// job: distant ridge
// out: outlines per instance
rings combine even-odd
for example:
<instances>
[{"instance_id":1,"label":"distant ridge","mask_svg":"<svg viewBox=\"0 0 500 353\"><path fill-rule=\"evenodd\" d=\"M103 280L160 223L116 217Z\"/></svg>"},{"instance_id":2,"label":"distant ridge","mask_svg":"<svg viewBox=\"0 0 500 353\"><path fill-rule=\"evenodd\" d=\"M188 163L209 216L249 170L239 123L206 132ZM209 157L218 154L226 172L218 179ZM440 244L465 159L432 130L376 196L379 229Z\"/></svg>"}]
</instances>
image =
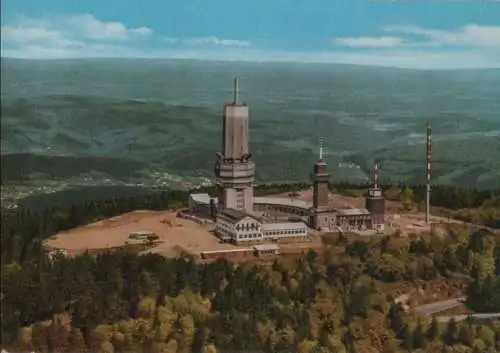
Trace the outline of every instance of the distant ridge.
<instances>
[{"instance_id":1,"label":"distant ridge","mask_svg":"<svg viewBox=\"0 0 500 353\"><path fill-rule=\"evenodd\" d=\"M67 58L50 58L42 59L20 58L2 56L1 61L38 62L92 62L127 61L161 63L159 62L182 63L190 62L197 63L229 64L240 65L257 65L264 66L268 65L291 66L301 66L332 67L345 68L349 67L354 68L382 70L415 71L432 71L436 72L443 71L449 72L472 71L496 71L500 72L500 68L463 68L459 69L453 68L428 69L418 68L405 68L382 65L370 65L343 63L311 62L287 60L264 60L260 61L250 60L232 60L187 58L157 58L111 57Z\"/></svg>"}]
</instances>

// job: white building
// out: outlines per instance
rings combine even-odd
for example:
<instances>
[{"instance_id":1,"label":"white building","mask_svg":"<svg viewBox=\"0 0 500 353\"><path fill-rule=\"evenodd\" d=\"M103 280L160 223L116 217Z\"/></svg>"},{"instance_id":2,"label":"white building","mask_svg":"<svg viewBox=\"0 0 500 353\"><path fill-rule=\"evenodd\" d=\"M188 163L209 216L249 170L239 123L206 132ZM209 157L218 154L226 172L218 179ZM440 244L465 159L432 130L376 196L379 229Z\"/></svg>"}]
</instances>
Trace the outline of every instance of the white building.
<instances>
[{"instance_id":1,"label":"white building","mask_svg":"<svg viewBox=\"0 0 500 353\"><path fill-rule=\"evenodd\" d=\"M262 231L264 239L273 239L278 240L283 238L287 238L300 237L307 236L308 232L307 225L302 222L286 222L282 223L266 223L262 225Z\"/></svg>"},{"instance_id":2,"label":"white building","mask_svg":"<svg viewBox=\"0 0 500 353\"><path fill-rule=\"evenodd\" d=\"M218 212L216 220L215 233L223 240L238 243L258 242L271 239L276 240L286 238L305 237L308 233L306 224L302 222L272 223L262 223L258 217L233 209L226 209Z\"/></svg>"}]
</instances>

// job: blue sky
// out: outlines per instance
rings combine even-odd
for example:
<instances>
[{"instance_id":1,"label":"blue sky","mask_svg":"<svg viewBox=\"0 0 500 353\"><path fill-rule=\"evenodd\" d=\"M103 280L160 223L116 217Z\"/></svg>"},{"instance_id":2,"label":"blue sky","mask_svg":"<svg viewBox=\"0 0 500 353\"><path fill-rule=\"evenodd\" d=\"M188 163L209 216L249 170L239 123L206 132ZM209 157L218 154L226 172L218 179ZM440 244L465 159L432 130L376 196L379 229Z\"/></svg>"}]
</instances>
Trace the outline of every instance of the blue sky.
<instances>
[{"instance_id":1,"label":"blue sky","mask_svg":"<svg viewBox=\"0 0 500 353\"><path fill-rule=\"evenodd\" d=\"M7 0L2 3L2 56L41 59L88 57L107 57L190 58L226 60L323 62L360 64L429 69L500 67L500 0L290 0L184 0L180 1L154 0Z\"/></svg>"}]
</instances>

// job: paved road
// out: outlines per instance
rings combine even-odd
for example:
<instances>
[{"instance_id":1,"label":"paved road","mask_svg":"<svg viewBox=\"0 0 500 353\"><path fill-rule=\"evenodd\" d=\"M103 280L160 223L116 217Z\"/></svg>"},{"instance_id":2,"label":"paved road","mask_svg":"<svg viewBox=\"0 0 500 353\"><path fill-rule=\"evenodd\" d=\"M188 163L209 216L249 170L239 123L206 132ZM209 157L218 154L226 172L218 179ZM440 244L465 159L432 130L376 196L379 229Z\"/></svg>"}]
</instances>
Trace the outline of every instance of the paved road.
<instances>
[{"instance_id":1,"label":"paved road","mask_svg":"<svg viewBox=\"0 0 500 353\"><path fill-rule=\"evenodd\" d=\"M441 323L446 323L453 319L457 322L462 321L468 318L469 316L475 319L485 319L496 318L500 318L500 313L483 313L481 314L462 315L450 316L436 316L436 320Z\"/></svg>"},{"instance_id":2,"label":"paved road","mask_svg":"<svg viewBox=\"0 0 500 353\"><path fill-rule=\"evenodd\" d=\"M415 307L414 310L417 314L428 316L450 309L460 305L465 301L465 297L460 297L458 298L450 299L436 302Z\"/></svg>"}]
</instances>

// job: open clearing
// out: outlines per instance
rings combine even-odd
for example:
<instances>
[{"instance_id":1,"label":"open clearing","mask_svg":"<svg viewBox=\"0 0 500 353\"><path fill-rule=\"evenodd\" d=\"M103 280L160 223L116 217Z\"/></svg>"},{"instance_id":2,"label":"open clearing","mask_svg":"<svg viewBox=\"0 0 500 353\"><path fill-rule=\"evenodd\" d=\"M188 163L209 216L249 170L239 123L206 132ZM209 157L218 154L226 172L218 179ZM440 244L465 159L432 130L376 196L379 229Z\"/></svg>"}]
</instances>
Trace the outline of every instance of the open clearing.
<instances>
[{"instance_id":1,"label":"open clearing","mask_svg":"<svg viewBox=\"0 0 500 353\"><path fill-rule=\"evenodd\" d=\"M120 216L100 221L84 226L58 233L47 240L46 244L48 248L64 249L73 254L86 251L116 248L138 242L128 238L131 232L148 231L158 235L159 240L156 246L146 251L157 253L167 256L174 256L183 251L197 255L202 251L215 250L226 250L238 248L237 246L219 243L218 239L211 231L213 224L202 225L193 221L176 217L176 213L169 211L143 211L131 212ZM387 225L394 230L400 230L403 235L428 231L429 227L424 222L425 215L421 212L403 212L401 202L386 201L388 212L386 218ZM335 194L330 194L330 205L337 208L364 208L364 199L360 197L352 197ZM312 248L317 249L321 247L320 237L319 238L313 231L307 242L280 245L284 253L293 253ZM312 202L312 189L299 192L297 199ZM456 221L451 221L445 218L432 216L432 223L461 223ZM276 196L286 198L289 194L282 194Z\"/></svg>"},{"instance_id":2,"label":"open clearing","mask_svg":"<svg viewBox=\"0 0 500 353\"><path fill-rule=\"evenodd\" d=\"M159 240L156 246L144 252L156 253L166 256L176 256L182 251L198 255L202 251L225 250L247 247L220 243L217 237L210 231L214 225L202 225L192 221L176 217L176 213L168 211L143 211L130 212L126 214L62 232L50 237L45 243L48 248L67 250L69 254L73 254L100 249L113 249L137 242L128 238L131 232L146 231L152 232L159 236ZM319 237L312 236L305 242L282 245L284 252L288 253L295 249L299 252L303 249L316 248L322 246Z\"/></svg>"},{"instance_id":3,"label":"open clearing","mask_svg":"<svg viewBox=\"0 0 500 353\"><path fill-rule=\"evenodd\" d=\"M235 247L229 244L220 244L217 238L209 232L210 226L201 225L189 220L177 218L175 213L167 211L135 211L126 214L59 233L47 240L46 245L52 248L64 249L75 252L80 252L95 249L102 249L119 247L132 242L129 238L129 233L140 231L148 231L153 232L159 236L159 242L157 246L147 251L168 255L182 250L193 253L208 250L230 249Z\"/></svg>"}]
</instances>

